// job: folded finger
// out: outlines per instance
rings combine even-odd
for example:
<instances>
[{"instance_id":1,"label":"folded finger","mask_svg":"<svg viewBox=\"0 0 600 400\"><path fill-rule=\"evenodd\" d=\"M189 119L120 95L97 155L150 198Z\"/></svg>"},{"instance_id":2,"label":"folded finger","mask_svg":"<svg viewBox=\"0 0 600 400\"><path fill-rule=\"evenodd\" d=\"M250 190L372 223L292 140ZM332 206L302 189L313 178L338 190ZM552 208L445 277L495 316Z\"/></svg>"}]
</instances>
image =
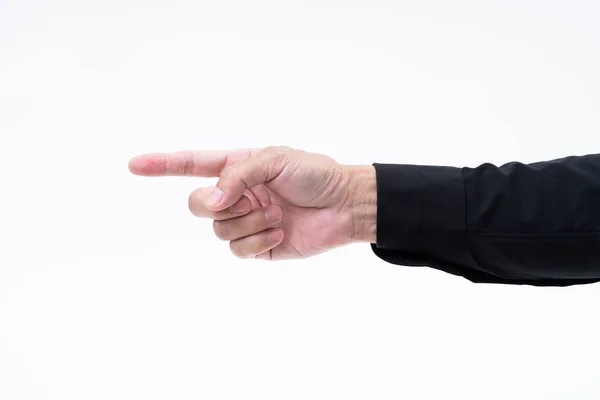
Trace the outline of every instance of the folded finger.
<instances>
[{"instance_id":1,"label":"folded finger","mask_svg":"<svg viewBox=\"0 0 600 400\"><path fill-rule=\"evenodd\" d=\"M252 202L248 197L242 196L233 206L221 211L213 211L206 208L205 203L206 198L212 193L213 187L204 187L196 190L191 193L188 200L188 205L192 214L198 217L204 218L208 218L219 221L242 216L249 213L252 208Z\"/></svg>"},{"instance_id":2,"label":"folded finger","mask_svg":"<svg viewBox=\"0 0 600 400\"><path fill-rule=\"evenodd\" d=\"M267 207L254 210L248 214L243 216L214 222L213 227L216 236L223 240L234 240L258 233L265 230L273 227L281 221L282 215L282 211L280 207L275 205L271 205Z\"/></svg>"},{"instance_id":3,"label":"folded finger","mask_svg":"<svg viewBox=\"0 0 600 400\"><path fill-rule=\"evenodd\" d=\"M272 249L281 243L283 240L284 232L280 229L270 229L256 234L239 239L230 242L230 249L235 256L241 258L253 258Z\"/></svg>"}]
</instances>

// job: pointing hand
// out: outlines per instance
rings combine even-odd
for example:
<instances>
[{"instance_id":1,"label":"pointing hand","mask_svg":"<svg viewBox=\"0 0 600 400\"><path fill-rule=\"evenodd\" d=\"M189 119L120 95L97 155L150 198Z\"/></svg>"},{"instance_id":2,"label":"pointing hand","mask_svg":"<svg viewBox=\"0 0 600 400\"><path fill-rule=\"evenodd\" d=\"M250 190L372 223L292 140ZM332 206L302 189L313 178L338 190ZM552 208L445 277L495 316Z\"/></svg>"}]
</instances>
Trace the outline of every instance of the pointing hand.
<instances>
[{"instance_id":1,"label":"pointing hand","mask_svg":"<svg viewBox=\"0 0 600 400\"><path fill-rule=\"evenodd\" d=\"M264 149L221 151L192 151L167 154L149 154L133 158L129 164L130 171L136 175L151 176L190 176L219 178L216 187L206 187L195 190L189 197L189 209L195 216L214 219L214 231L217 237L230 242L231 251L238 257L277 260L309 257L336 247L356 242L375 242L376 194L375 169L371 166L350 166L342 165L326 156L283 147L269 147Z\"/></svg>"}]
</instances>

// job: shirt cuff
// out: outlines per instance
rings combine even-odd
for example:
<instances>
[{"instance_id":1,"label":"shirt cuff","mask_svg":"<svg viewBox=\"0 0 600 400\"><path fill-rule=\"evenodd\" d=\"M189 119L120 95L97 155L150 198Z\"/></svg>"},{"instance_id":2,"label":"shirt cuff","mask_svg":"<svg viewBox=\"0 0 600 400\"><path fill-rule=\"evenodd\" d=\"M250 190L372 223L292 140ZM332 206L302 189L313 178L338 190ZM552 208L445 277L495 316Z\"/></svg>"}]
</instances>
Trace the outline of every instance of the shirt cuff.
<instances>
[{"instance_id":1,"label":"shirt cuff","mask_svg":"<svg viewBox=\"0 0 600 400\"><path fill-rule=\"evenodd\" d=\"M386 261L397 264L431 266L440 264L463 265L467 260L466 233L466 212L464 178L460 167L424 166L374 163L377 186L377 230L376 243L371 245L375 254Z\"/></svg>"}]
</instances>

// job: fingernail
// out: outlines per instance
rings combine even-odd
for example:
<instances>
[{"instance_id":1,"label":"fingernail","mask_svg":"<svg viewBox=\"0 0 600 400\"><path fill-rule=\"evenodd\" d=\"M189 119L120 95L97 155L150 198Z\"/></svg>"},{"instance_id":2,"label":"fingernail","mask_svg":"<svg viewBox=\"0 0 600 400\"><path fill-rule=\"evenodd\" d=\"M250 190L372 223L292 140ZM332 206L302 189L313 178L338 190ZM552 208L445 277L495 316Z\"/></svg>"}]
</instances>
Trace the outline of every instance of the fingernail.
<instances>
[{"instance_id":1,"label":"fingernail","mask_svg":"<svg viewBox=\"0 0 600 400\"><path fill-rule=\"evenodd\" d=\"M265 216L267 221L272 223L282 218L282 209L276 206L269 206L265 211Z\"/></svg>"},{"instance_id":2,"label":"fingernail","mask_svg":"<svg viewBox=\"0 0 600 400\"><path fill-rule=\"evenodd\" d=\"M213 191L207 200L207 203L214 206L220 204L224 197L224 193L217 187L215 187Z\"/></svg>"},{"instance_id":3,"label":"fingernail","mask_svg":"<svg viewBox=\"0 0 600 400\"><path fill-rule=\"evenodd\" d=\"M269 240L272 242L277 242L281 240L283 238L284 234L282 230L275 230L269 234Z\"/></svg>"},{"instance_id":4,"label":"fingernail","mask_svg":"<svg viewBox=\"0 0 600 400\"><path fill-rule=\"evenodd\" d=\"M231 211L235 213L242 213L246 212L250 208L247 200L243 197L242 200L238 201L233 207L232 205Z\"/></svg>"}]
</instances>

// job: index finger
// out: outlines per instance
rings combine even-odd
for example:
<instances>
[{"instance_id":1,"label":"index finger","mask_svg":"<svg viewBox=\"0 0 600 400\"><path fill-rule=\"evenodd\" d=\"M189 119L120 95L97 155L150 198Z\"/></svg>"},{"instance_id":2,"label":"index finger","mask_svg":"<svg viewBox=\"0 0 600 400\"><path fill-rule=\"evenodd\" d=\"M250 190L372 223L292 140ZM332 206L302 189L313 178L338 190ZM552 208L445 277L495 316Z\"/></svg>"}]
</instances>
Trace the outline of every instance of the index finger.
<instances>
[{"instance_id":1,"label":"index finger","mask_svg":"<svg viewBox=\"0 0 600 400\"><path fill-rule=\"evenodd\" d=\"M250 149L236 149L230 150L182 151L170 153L153 153L142 155L132 158L129 162L129 169L133 174L143 176L185 176L208 177L218 177L224 168L249 157L256 150Z\"/></svg>"}]
</instances>

